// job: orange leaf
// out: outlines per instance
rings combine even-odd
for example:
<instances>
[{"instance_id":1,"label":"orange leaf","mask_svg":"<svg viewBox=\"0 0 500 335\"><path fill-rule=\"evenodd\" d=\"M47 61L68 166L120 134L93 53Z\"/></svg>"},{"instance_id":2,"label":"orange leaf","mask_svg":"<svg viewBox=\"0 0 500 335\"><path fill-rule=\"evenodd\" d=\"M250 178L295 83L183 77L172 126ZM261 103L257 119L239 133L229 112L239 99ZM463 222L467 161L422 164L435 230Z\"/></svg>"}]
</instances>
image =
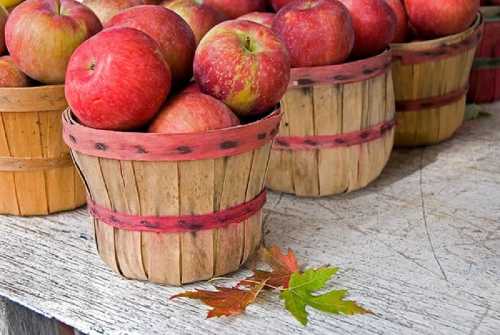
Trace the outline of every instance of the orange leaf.
<instances>
[{"instance_id":1,"label":"orange leaf","mask_svg":"<svg viewBox=\"0 0 500 335\"><path fill-rule=\"evenodd\" d=\"M270 265L272 269L272 272L259 270L254 270L254 275L243 280L238 284L251 287L265 281L267 286L267 287L276 288L280 287L287 288L292 273L299 271L299 269L295 255L292 250L288 250L287 254L282 253L279 247L273 245L270 249L262 248L259 252L259 260Z\"/></svg>"},{"instance_id":2,"label":"orange leaf","mask_svg":"<svg viewBox=\"0 0 500 335\"><path fill-rule=\"evenodd\" d=\"M217 291L198 290L185 292L173 296L169 299L177 298L181 297L200 300L205 304L213 308L207 313L207 318L226 316L238 315L243 313L248 305L252 304L265 285L265 280L261 283L248 290L244 290L237 288L215 287Z\"/></svg>"}]
</instances>

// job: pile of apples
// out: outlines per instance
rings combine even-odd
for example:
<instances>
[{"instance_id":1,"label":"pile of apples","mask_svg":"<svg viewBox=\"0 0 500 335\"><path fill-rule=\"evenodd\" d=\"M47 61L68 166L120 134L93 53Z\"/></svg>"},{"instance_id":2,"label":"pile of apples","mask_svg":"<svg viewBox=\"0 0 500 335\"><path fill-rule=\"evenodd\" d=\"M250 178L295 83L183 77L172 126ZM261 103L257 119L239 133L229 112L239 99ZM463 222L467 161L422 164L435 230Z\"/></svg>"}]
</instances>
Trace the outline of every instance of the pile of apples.
<instances>
[{"instance_id":1,"label":"pile of apples","mask_svg":"<svg viewBox=\"0 0 500 335\"><path fill-rule=\"evenodd\" d=\"M83 124L93 128L113 130L147 130L153 132L197 132L234 126L267 113L278 103L288 87L291 67L307 67L338 64L376 55L388 48L389 44L436 38L462 32L472 24L479 7L479 0L177 0L85 0L81 3L74 0L26 0L17 6L8 17L5 10L0 17L0 27L5 27L5 42L10 55L0 58L0 86L18 86L65 83L66 97L74 113Z\"/></svg>"}]
</instances>

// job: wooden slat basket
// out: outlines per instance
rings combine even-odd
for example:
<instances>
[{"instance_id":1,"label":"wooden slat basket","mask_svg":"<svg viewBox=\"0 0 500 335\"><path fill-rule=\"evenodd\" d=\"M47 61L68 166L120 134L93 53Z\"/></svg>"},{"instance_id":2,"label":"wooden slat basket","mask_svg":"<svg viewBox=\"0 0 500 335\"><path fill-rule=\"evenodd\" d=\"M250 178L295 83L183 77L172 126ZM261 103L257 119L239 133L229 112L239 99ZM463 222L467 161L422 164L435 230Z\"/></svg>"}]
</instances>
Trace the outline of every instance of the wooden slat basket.
<instances>
[{"instance_id":1,"label":"wooden slat basket","mask_svg":"<svg viewBox=\"0 0 500 335\"><path fill-rule=\"evenodd\" d=\"M393 146L395 113L390 51L386 51L379 55L368 59L339 65L292 69L292 77L290 86L282 101L283 120L272 150L268 183L269 189L309 197L318 197L353 191L364 187L379 176L389 158Z\"/></svg>"},{"instance_id":2,"label":"wooden slat basket","mask_svg":"<svg viewBox=\"0 0 500 335\"><path fill-rule=\"evenodd\" d=\"M489 103L500 100L500 6L491 6L487 7L482 7L481 10L485 21L483 38L476 54L470 79L470 86L468 94L468 101L476 103Z\"/></svg>"},{"instance_id":3,"label":"wooden slat basket","mask_svg":"<svg viewBox=\"0 0 500 335\"><path fill-rule=\"evenodd\" d=\"M262 236L262 216L261 209L265 201L265 190L264 185L272 141L278 130L281 114L278 110L263 119L246 125L199 134L156 134L107 131L92 129L79 124L68 110L63 117L65 142L72 148L73 158L82 175L87 188L89 206L99 254L106 264L125 277L165 284L178 285L220 276L237 270L260 245Z\"/></svg>"},{"instance_id":4,"label":"wooden slat basket","mask_svg":"<svg viewBox=\"0 0 500 335\"><path fill-rule=\"evenodd\" d=\"M477 20L469 29L462 33L438 39L391 45L394 57L393 69L396 103L396 118L397 124L395 142L395 146L415 146L437 144L452 137L456 131L463 123L469 76L477 46L480 40L483 26L482 18L478 16Z\"/></svg>"},{"instance_id":5,"label":"wooden slat basket","mask_svg":"<svg viewBox=\"0 0 500 335\"><path fill-rule=\"evenodd\" d=\"M37 87L15 88L0 88L0 214L29 215L44 215L61 211L74 209L85 204L85 191L79 176L72 163L69 152L69 148L63 143L62 134L61 112L68 106L65 99L63 84Z\"/></svg>"}]
</instances>

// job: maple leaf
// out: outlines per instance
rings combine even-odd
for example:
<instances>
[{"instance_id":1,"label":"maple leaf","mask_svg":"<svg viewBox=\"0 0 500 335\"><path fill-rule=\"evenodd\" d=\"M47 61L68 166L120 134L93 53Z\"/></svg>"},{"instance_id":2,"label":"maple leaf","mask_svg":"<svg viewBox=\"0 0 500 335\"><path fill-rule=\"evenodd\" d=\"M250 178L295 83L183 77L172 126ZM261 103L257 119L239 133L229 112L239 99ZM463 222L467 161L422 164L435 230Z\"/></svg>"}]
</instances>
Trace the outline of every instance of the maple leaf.
<instances>
[{"instance_id":1,"label":"maple leaf","mask_svg":"<svg viewBox=\"0 0 500 335\"><path fill-rule=\"evenodd\" d=\"M172 296L170 299L180 298L181 297L200 300L205 304L213 308L207 313L207 318L237 315L241 314L245 311L246 307L255 301L258 295L262 290L266 283L266 280L256 285L252 286L251 289L247 289L243 290L236 287L231 288L214 286L218 290L216 291L198 290L185 292Z\"/></svg>"},{"instance_id":2,"label":"maple leaf","mask_svg":"<svg viewBox=\"0 0 500 335\"><path fill-rule=\"evenodd\" d=\"M371 314L372 312L360 306L355 301L344 300L348 293L347 290L336 290L320 295L313 295L313 293L324 288L326 284L337 271L337 268L326 267L324 268L307 270L303 273L296 272L291 275L289 284L289 288L281 292L281 297L285 302L285 307L302 325L307 325L308 319L308 314L305 307L308 306L327 313L351 315L356 314Z\"/></svg>"},{"instance_id":3,"label":"maple leaf","mask_svg":"<svg viewBox=\"0 0 500 335\"><path fill-rule=\"evenodd\" d=\"M288 249L287 254L282 253L281 249L277 246L273 246L268 249L262 247L259 251L258 260L271 265L272 271L254 270L254 275L243 280L238 284L244 286L254 286L266 280L266 288L280 288L278 287L288 288L290 277L293 273L299 271L299 269L295 255L292 250Z\"/></svg>"}]
</instances>

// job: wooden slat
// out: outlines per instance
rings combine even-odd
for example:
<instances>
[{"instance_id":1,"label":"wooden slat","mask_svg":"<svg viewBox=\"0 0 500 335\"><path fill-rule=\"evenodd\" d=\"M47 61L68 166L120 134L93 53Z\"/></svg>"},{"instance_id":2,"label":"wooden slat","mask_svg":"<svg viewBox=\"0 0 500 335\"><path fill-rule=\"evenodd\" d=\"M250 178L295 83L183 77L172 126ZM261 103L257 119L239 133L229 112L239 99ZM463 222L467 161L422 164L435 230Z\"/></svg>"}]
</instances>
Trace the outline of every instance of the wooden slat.
<instances>
[{"instance_id":1,"label":"wooden slat","mask_svg":"<svg viewBox=\"0 0 500 335\"><path fill-rule=\"evenodd\" d=\"M128 175L132 174L135 175L135 181L138 190L140 206L142 215L179 215L180 211L179 206L179 182L178 167L176 162L164 162L160 163L150 162L134 162L132 172L129 166L126 170ZM149 280L158 283L169 283L175 285L181 285L181 238L179 234L165 234L142 232L142 255L146 274ZM128 185L128 189L133 188L133 185Z\"/></svg>"},{"instance_id":2,"label":"wooden slat","mask_svg":"<svg viewBox=\"0 0 500 335\"><path fill-rule=\"evenodd\" d=\"M215 174L214 170L215 164L213 160L206 160L202 161L191 161L179 162L179 175L180 215L204 214L213 212L214 204L214 196ZM185 283L212 278L214 271L214 234L212 230L184 233L181 234L181 252L182 258L181 274L182 282Z\"/></svg>"}]
</instances>

